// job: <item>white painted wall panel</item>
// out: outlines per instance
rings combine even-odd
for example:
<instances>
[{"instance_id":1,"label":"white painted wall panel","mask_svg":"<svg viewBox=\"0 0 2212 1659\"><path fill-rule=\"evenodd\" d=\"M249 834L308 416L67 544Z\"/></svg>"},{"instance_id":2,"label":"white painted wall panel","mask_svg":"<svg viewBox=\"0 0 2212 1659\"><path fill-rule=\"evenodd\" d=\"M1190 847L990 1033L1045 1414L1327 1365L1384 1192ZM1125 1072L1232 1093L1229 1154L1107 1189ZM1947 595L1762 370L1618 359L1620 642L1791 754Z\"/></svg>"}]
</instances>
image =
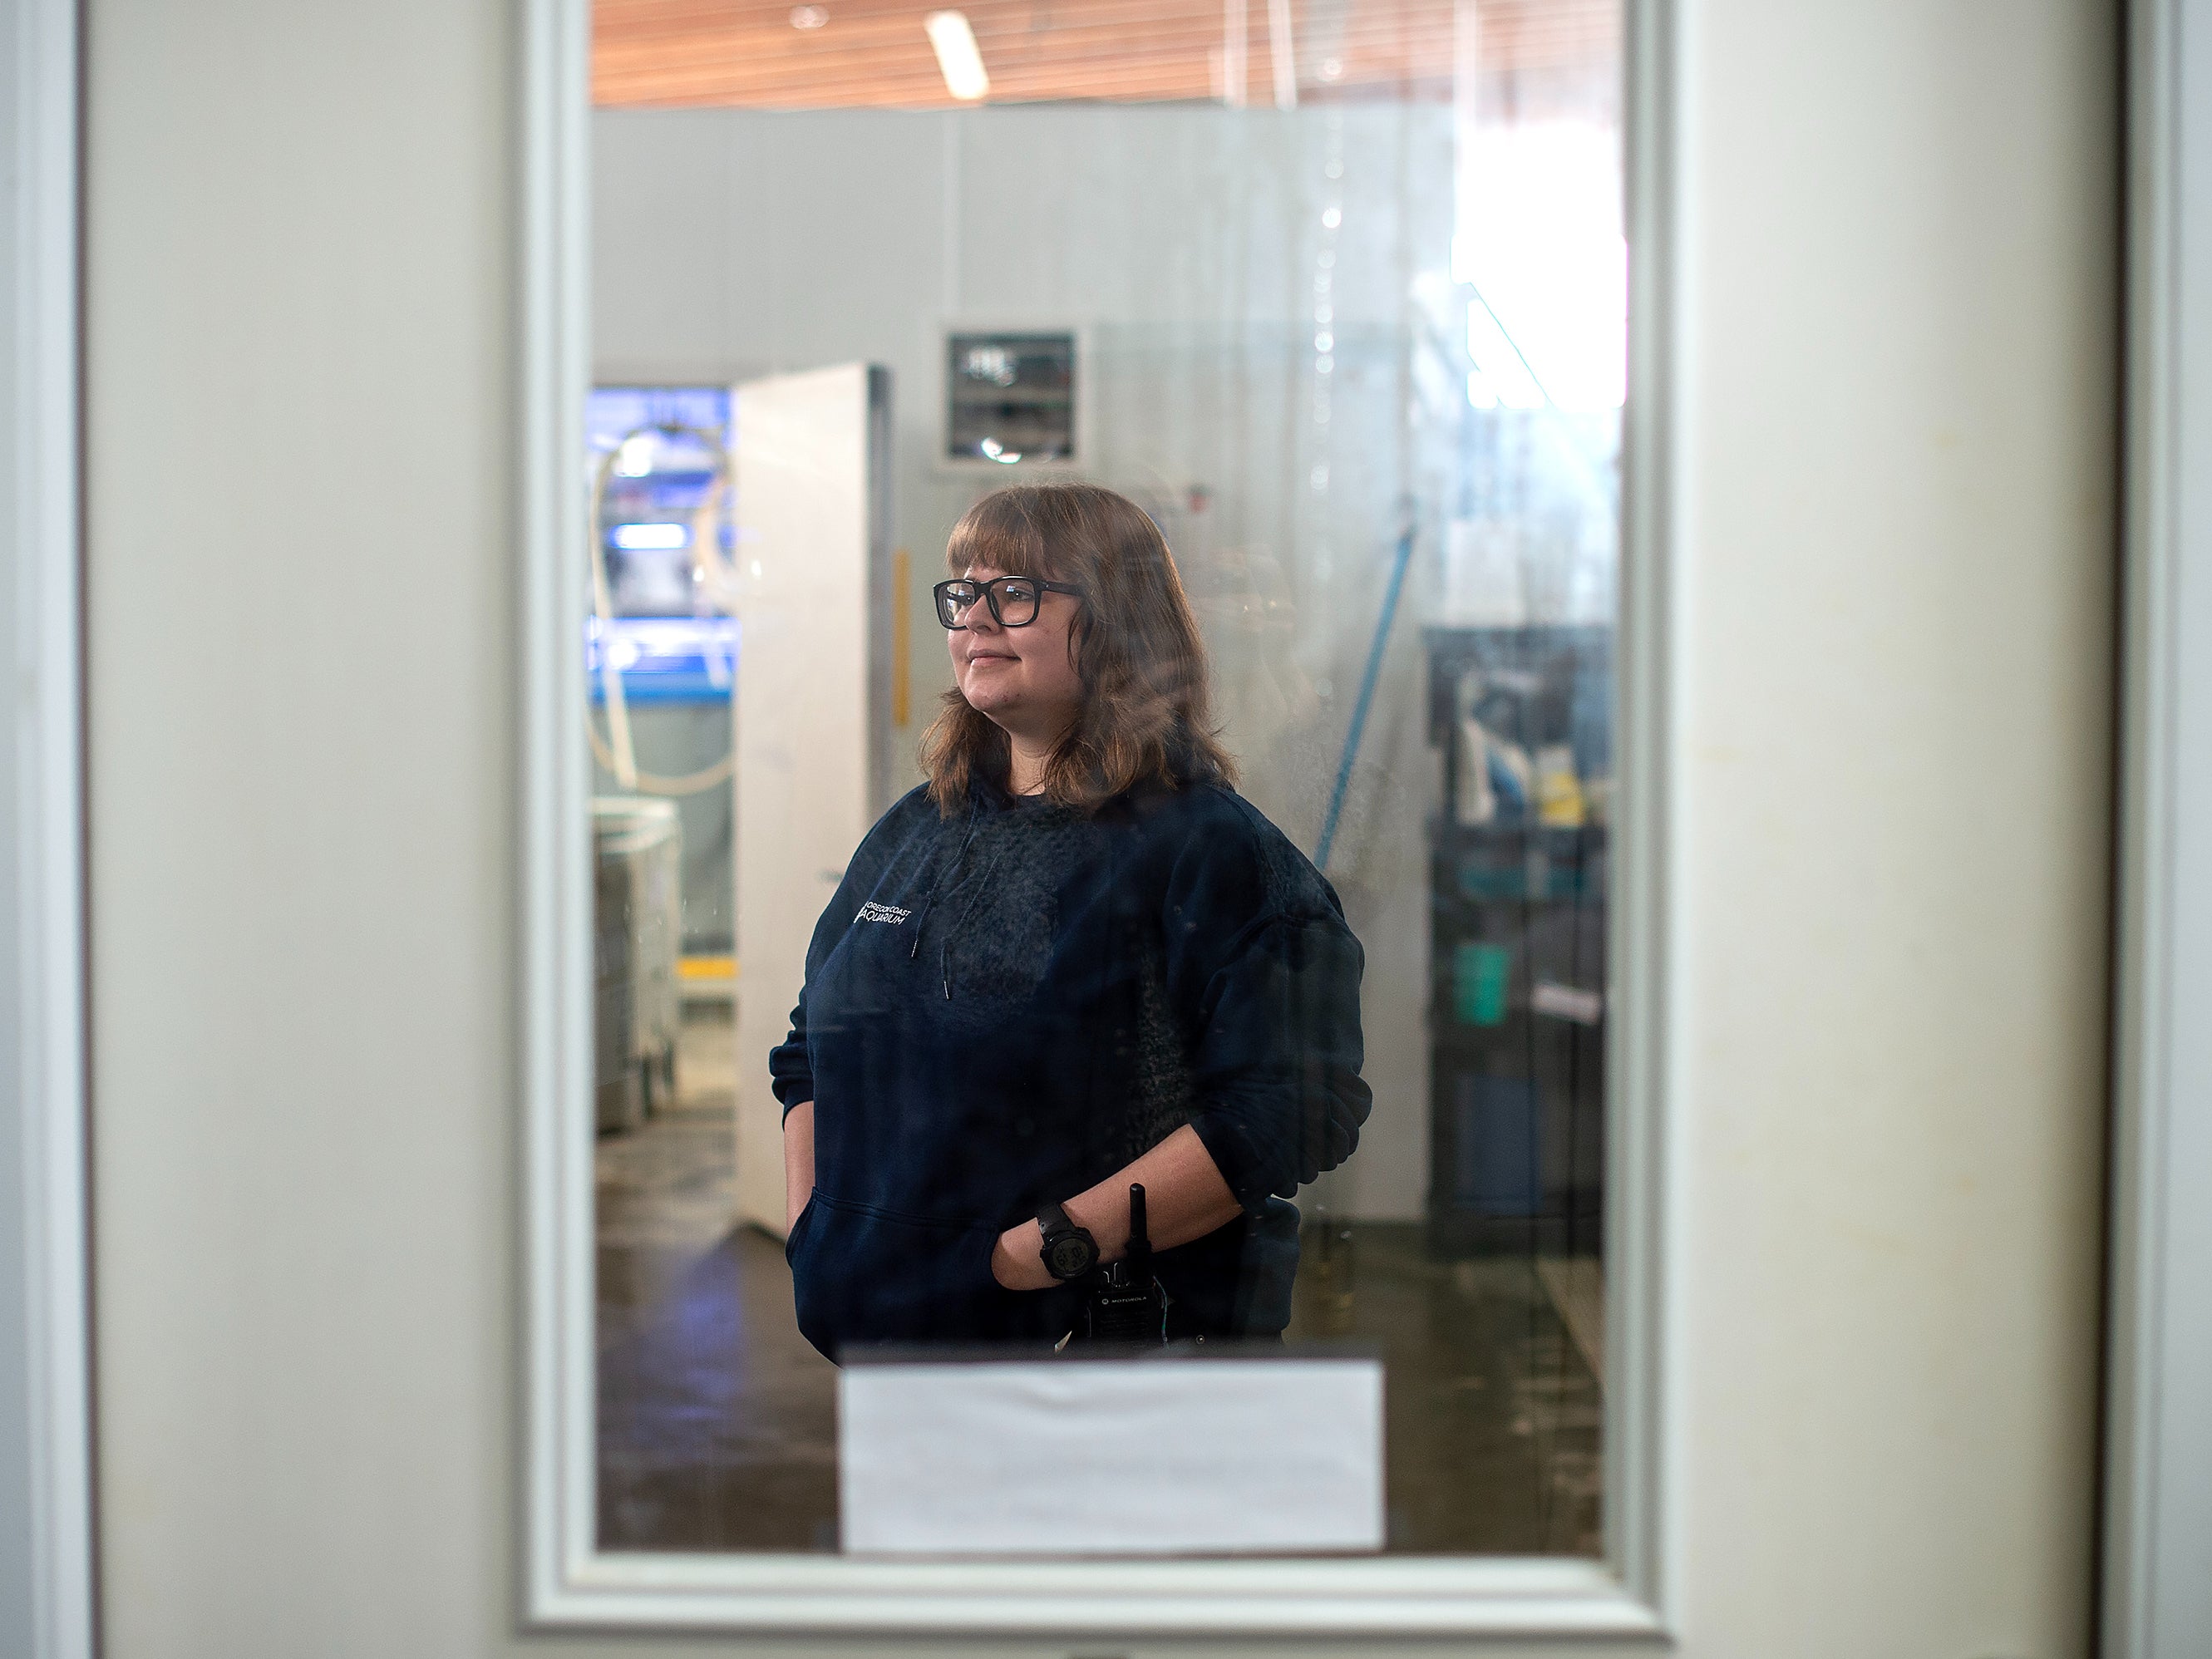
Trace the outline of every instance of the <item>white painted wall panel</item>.
<instances>
[{"instance_id":1,"label":"white painted wall panel","mask_svg":"<svg viewBox=\"0 0 2212 1659\"><path fill-rule=\"evenodd\" d=\"M380 1659L477 1653L503 1625L514 1171L516 765L514 584L511 9L495 3L102 0L88 9L88 711L94 1193L102 1650L114 1659Z\"/></svg>"},{"instance_id":2,"label":"white painted wall panel","mask_svg":"<svg viewBox=\"0 0 2212 1659\"><path fill-rule=\"evenodd\" d=\"M722 384L766 366L732 357L732 324L746 302L733 276L750 263L746 255L756 246L744 217L726 206L738 188L720 112L709 110L657 111L651 125L595 124L592 145L592 289L602 299L594 318L595 347L602 362L623 367L602 380ZM666 349L669 341L689 343L690 349L678 354Z\"/></svg>"},{"instance_id":3,"label":"white painted wall panel","mask_svg":"<svg viewBox=\"0 0 2212 1659\"><path fill-rule=\"evenodd\" d=\"M1692 1122L1682 1218L1690 1329L1686 1463L1691 1649L1721 1655L2080 1655L2087 1648L2107 965L2116 452L2118 16L2106 5L1709 3L1693 7L1687 108L1686 619L1682 1077Z\"/></svg>"}]
</instances>

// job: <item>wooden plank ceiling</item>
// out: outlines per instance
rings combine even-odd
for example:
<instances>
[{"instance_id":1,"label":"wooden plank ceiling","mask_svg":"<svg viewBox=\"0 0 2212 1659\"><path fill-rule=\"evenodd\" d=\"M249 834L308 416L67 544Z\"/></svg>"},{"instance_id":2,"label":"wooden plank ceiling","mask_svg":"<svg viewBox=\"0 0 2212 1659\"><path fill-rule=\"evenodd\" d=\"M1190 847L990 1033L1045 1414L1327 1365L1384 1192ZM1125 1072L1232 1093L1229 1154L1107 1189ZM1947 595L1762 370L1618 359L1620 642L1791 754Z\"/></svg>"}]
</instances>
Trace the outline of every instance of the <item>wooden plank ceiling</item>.
<instances>
[{"instance_id":1,"label":"wooden plank ceiling","mask_svg":"<svg viewBox=\"0 0 2212 1659\"><path fill-rule=\"evenodd\" d=\"M603 106L887 107L920 109L953 107L922 23L937 4L900 0L594 0L593 102ZM989 79L991 103L1082 100L1133 102L1220 100L1225 94L1224 0L969 0L958 5L971 23ZM1444 99L1451 95L1454 0L1290 0L1292 55L1299 101L1379 97ZM1610 74L1618 59L1620 0L1480 0L1478 61L1486 75L1513 70ZM1273 105L1275 82L1268 0L1246 0L1245 102L1258 108Z\"/></svg>"}]
</instances>

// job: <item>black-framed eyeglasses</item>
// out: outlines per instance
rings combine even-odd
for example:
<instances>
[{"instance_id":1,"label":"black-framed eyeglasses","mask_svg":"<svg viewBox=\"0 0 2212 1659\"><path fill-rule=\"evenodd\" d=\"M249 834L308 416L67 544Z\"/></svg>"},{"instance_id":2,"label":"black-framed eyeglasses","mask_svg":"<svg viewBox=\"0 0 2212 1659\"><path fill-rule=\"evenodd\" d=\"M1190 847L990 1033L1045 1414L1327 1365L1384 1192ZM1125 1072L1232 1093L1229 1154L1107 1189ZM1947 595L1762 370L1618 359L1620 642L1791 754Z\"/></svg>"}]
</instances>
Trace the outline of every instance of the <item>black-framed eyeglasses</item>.
<instances>
[{"instance_id":1,"label":"black-framed eyeglasses","mask_svg":"<svg viewBox=\"0 0 2212 1659\"><path fill-rule=\"evenodd\" d=\"M981 582L959 578L936 584L933 589L939 620L946 629L957 631L968 627L963 617L981 599L998 624L1007 629L1025 626L1036 621L1043 592L1056 592L1082 599L1080 588L1028 576L1004 576Z\"/></svg>"}]
</instances>

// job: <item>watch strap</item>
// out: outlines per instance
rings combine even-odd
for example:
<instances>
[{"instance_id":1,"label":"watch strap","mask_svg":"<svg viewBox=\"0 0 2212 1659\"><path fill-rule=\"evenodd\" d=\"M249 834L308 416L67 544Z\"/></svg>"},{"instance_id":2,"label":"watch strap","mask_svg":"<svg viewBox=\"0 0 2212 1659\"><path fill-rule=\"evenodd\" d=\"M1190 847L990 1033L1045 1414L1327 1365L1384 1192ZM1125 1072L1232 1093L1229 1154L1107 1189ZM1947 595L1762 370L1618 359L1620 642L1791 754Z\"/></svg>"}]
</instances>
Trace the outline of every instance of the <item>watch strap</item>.
<instances>
[{"instance_id":1,"label":"watch strap","mask_svg":"<svg viewBox=\"0 0 2212 1659\"><path fill-rule=\"evenodd\" d=\"M1040 1206L1037 1215L1041 1233L1041 1255L1047 1270L1054 1279L1067 1284L1097 1265L1099 1253L1096 1240L1087 1231L1075 1224L1057 1201L1048 1201ZM1054 1262L1055 1246L1068 1241L1078 1241L1089 1259L1083 1267L1073 1273L1063 1273Z\"/></svg>"}]
</instances>

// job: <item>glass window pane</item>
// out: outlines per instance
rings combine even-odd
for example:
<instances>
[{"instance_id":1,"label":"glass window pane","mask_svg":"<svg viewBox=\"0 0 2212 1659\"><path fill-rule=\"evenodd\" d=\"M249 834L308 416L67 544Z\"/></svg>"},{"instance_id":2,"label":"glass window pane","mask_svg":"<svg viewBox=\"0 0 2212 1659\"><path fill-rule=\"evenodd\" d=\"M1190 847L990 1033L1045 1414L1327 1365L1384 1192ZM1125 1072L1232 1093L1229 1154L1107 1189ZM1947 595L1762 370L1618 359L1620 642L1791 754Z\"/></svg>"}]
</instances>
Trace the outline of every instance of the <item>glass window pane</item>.
<instances>
[{"instance_id":1,"label":"glass window pane","mask_svg":"<svg viewBox=\"0 0 2212 1659\"><path fill-rule=\"evenodd\" d=\"M769 1050L805 978L803 944L738 962L745 908L838 905L932 988L945 1048L914 1066L1020 1066L1053 1030L1071 1055L1120 1018L1043 992L1077 923L1064 878L1097 834L1093 807L997 799L986 823L915 836L848 894L859 834L771 857L736 833L747 790L791 787L738 763L760 733L788 728L803 774L867 776L871 820L923 781L923 732L949 708L990 714L989 677L1102 594L1045 594L1036 623L1008 635L978 603L947 633L932 596L963 515L1002 487L1083 479L1132 501L1170 551L1211 670L1212 718L1244 800L1329 885L1364 957L1356 998L1369 1108L1351 1154L1297 1186L1282 1250L1267 1257L1251 1204L1226 1282L1281 1285L1214 1316L1198 1288L1167 1316L1287 1341L1370 1344L1387 1368L1386 1550L1594 1555L1601 1547L1608 913L1626 317L1619 5L1587 0L1216 3L712 6L597 0L594 51L597 331L603 383L592 401L594 584L580 599L593 700L598 874L599 1542L616 1550L836 1549L835 1367L802 1334L785 1231ZM1066 1190L1010 1192L990 1216L929 1208L927 1137L855 1153L867 1102L817 1101L820 1166L881 1174L823 1200L997 1231L1223 1108L1206 1045L1233 963L1193 986L1139 945L1125 1029L1151 1057L1115 1084L1113 1155L1070 1138ZM769 495L813 470L865 526L854 579L791 562ZM840 473L792 411L798 373L874 365L849 426L865 465ZM857 663L853 715L808 723L809 685L748 707L750 666L804 646L823 686ZM1067 1127L1016 1090L960 1106L1007 1169ZM1291 997L1260 1022L1297 1064L1316 1017ZM851 1026L895 1019L849 987L820 988ZM1161 932L1157 896L1132 877L1131 939ZM980 638L1014 641L995 665L962 657Z\"/></svg>"}]
</instances>

